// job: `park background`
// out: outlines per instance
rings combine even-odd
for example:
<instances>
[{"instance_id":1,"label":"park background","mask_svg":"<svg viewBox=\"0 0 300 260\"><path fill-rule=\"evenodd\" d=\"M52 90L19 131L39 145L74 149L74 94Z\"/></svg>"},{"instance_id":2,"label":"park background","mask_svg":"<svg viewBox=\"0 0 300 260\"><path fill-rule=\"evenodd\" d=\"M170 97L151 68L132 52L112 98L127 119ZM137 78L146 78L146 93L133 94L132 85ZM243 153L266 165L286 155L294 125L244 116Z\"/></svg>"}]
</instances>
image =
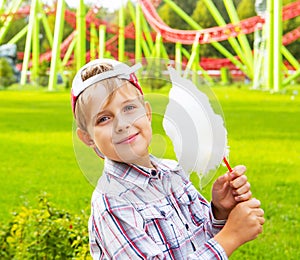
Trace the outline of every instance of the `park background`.
<instances>
[{"instance_id":1,"label":"park background","mask_svg":"<svg viewBox=\"0 0 300 260\"><path fill-rule=\"evenodd\" d=\"M2 87L0 93L0 159L1 186L0 215L0 259L88 259L88 246L87 223L90 207L90 198L94 187L86 179L77 163L73 148L72 131L73 119L70 104L70 83L76 69L76 64L70 63L66 66L68 73L62 82L57 81L54 88L50 92L48 86L51 60L46 60L41 63L34 77L29 77L24 85L9 80L14 78L14 71L5 58L1 58L0 74ZM263 234L253 241L243 246L233 254L232 259L299 259L300 255L298 245L300 240L299 229L299 181L298 173L300 166L300 114L299 87L297 78L275 91L265 86L253 89L253 81L243 74L233 75L227 69L227 76L217 75L212 85L206 78L202 79L201 84L207 83L215 94L222 107L225 118L231 154L230 159L232 165L243 164L248 168L247 174L252 187L253 195L261 200L266 216ZM189 1L174 1L203 28L218 26L202 1ZM184 30L193 30L174 11L168 4L162 2L157 8L159 15L169 27ZM254 1L237 0L233 2L238 15L241 20L256 16ZM1 44L7 43L28 24L28 16L16 18L3 38ZM110 24L118 25L120 18L119 9L113 12L100 8L96 15ZM209 44L202 44L199 50L199 57L223 59L222 55ZM145 92L167 95L170 85L158 83L158 87L145 85ZM297 16L283 23L283 34L292 31L299 26L300 20ZM125 40L126 51L124 59L129 58L130 54L135 52L135 40L130 38ZM46 53L51 47L41 27L40 53ZM295 59L299 60L299 40L296 39L287 47ZM227 23L231 23L222 1L213 1ZM69 23L64 24L62 38L67 37L75 29ZM24 52L26 43L26 37L21 37L16 44L18 52ZM173 43L164 42L166 53L175 53L175 47ZM55 13L47 17L51 30L55 31ZM125 25L132 22L132 17L126 12L131 8L124 8ZM211 182L201 192L210 200ZM251 47L254 43L254 34L246 34ZM225 41L223 45L233 53L234 49ZM105 55L111 57L121 54L107 51ZM216 176L227 170L221 166ZM114 36L114 33L107 33L107 41ZM31 1L22 1L22 6L28 6ZM192 54L192 46L188 45L185 49ZM282 1L283 6L296 1ZM19 56L16 64L23 63ZM1 29L5 24L1 19ZM87 44L87 52L92 47ZM30 73L35 69L29 68ZM90 6L85 6L88 11Z\"/></svg>"}]
</instances>

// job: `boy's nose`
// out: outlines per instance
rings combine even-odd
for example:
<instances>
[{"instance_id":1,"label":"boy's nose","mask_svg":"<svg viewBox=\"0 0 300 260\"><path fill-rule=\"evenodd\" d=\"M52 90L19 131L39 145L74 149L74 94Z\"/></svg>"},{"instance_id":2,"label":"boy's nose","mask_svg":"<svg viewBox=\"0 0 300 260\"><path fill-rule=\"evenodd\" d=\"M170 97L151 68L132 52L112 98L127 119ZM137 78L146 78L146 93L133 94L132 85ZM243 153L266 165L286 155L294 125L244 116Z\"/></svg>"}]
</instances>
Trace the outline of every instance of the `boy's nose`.
<instances>
[{"instance_id":1,"label":"boy's nose","mask_svg":"<svg viewBox=\"0 0 300 260\"><path fill-rule=\"evenodd\" d=\"M120 133L129 129L130 127L130 122L128 122L128 121L121 118L118 118L116 123L115 130L118 133Z\"/></svg>"}]
</instances>

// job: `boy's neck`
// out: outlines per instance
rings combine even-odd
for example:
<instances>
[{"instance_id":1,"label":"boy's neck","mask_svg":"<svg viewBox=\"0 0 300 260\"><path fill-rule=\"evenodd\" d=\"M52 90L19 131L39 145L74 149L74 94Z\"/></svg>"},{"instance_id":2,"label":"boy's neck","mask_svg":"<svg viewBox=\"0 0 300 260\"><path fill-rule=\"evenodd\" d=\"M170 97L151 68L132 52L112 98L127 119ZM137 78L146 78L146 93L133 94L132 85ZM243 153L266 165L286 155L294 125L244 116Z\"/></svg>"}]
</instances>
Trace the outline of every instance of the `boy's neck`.
<instances>
[{"instance_id":1,"label":"boy's neck","mask_svg":"<svg viewBox=\"0 0 300 260\"><path fill-rule=\"evenodd\" d=\"M132 162L132 163L137 165L140 166L145 167L150 169L154 169L155 168L152 163L149 155L146 156L142 158L138 158L140 159L135 162Z\"/></svg>"}]
</instances>

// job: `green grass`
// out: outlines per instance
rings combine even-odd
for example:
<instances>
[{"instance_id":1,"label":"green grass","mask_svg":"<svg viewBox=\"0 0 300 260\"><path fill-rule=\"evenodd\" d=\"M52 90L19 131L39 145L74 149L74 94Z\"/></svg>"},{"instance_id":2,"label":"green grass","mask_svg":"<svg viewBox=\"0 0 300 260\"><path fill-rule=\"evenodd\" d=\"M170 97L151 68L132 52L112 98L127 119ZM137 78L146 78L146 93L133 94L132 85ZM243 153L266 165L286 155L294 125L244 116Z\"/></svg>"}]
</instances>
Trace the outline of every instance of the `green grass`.
<instances>
[{"instance_id":1,"label":"green grass","mask_svg":"<svg viewBox=\"0 0 300 260\"><path fill-rule=\"evenodd\" d=\"M231 164L245 164L248 169L247 174L251 183L254 196L260 199L265 212L266 220L264 227L264 233L256 240L245 245L233 255L232 259L299 259L300 253L297 247L300 237L299 232L300 224L299 220L300 210L299 206L300 202L300 178L299 174L300 164L300 96L294 98L289 92L285 95L259 92L240 89L217 89L216 91L225 113L231 151Z\"/></svg>"},{"instance_id":2,"label":"green grass","mask_svg":"<svg viewBox=\"0 0 300 260\"><path fill-rule=\"evenodd\" d=\"M93 188L86 180L77 165L74 155L72 140L72 116L69 103L70 99L69 93L63 92L51 93L43 91L0 91L0 127L1 131L0 136L0 149L1 197L0 203L1 207L0 215L1 219L7 220L10 216L10 212L16 210L21 205L28 204L33 205L38 195L44 192L49 193L51 200L59 207L78 213L80 209L84 209L88 207Z\"/></svg>"},{"instance_id":3,"label":"green grass","mask_svg":"<svg viewBox=\"0 0 300 260\"><path fill-rule=\"evenodd\" d=\"M300 179L299 175L300 163L300 95L293 97L291 90L284 94L271 94L267 92L252 91L244 88L228 87L217 87L213 89L222 106L225 116L230 148L231 165L242 164L247 166L247 173L254 196L261 200L265 213L266 221L263 234L257 239L243 246L233 254L232 259L300 259L298 244L300 240L299 208L300 200ZM3 90L0 94L0 166L1 182L0 217L2 221L8 221L11 212L25 204L34 205L38 195L45 191L51 195L50 200L58 207L77 213L82 209L88 209L90 198L93 188L84 177L79 168L75 158L72 139L72 116L69 103L70 99L69 93L64 91L48 92L44 90L31 91ZM210 183L202 192L210 200ZM225 167L220 170L225 172Z\"/></svg>"}]
</instances>

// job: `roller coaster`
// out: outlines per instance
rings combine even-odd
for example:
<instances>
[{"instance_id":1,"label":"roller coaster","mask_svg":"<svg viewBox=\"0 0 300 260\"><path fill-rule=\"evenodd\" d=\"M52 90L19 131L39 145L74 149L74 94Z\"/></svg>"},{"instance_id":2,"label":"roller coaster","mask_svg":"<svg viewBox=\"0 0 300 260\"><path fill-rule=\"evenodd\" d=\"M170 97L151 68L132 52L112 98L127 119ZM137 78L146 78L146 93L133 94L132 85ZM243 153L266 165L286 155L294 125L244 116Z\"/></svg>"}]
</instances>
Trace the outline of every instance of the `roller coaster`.
<instances>
[{"instance_id":1,"label":"roller coaster","mask_svg":"<svg viewBox=\"0 0 300 260\"><path fill-rule=\"evenodd\" d=\"M278 30L280 30L281 22L297 17L300 13L300 0L282 7L280 1L267 1L274 6L268 8L279 10L277 14L273 12L273 20L277 20L279 24L270 24L270 15L267 8L259 15L240 21L232 0L223 0L232 23L226 24L224 20L211 0L203 1L219 25L215 28L202 28L171 0L163 0L194 30L182 30L171 28L161 19L155 7L161 1L139 0L135 7L129 0L127 6L130 12L132 22L125 26L124 8L119 8L119 25L111 24L98 17L99 7L94 7L86 11L83 0L80 0L76 11L68 9L64 0L58 0L54 6L43 5L39 0L32 0L30 5L24 4L22 0L4 1L0 9L0 17L2 24L0 31L0 44L14 44L23 37L26 37L25 50L17 52L17 58L23 62L15 66L21 71L20 83L25 84L29 69L34 76L43 60L50 63L50 71L49 90L53 89L55 85L57 72L61 72L68 65L75 64L78 68L91 59L98 57L113 57L120 60L131 59L154 58L174 59L177 64L181 64L180 69L194 69L200 72L209 82L214 82L209 72L227 69L233 75L241 75L251 80L257 89L261 84L270 89L275 85L274 90L279 90L282 86L288 84L300 75L300 65L286 47L300 37L300 26L284 35L278 35ZM9 29L13 24L13 20L28 17L28 24L11 39L7 42L3 42L4 37ZM199 48L200 44L212 44L225 58L199 57ZM44 53L40 53L39 39L40 27L37 20L42 22L51 48ZM135 52L126 52L125 43L125 38L135 40ZM62 35L64 23L68 23L74 30L63 40ZM51 31L47 19L49 15L56 15L54 34ZM175 54L168 54L164 47L165 43L175 43ZM254 33L257 38L253 47L250 46L245 35ZM229 42L236 54L232 54L219 43L226 40ZM278 74L282 75L282 67L285 67L286 75L282 79L271 76ZM270 47L268 55L266 55L266 47L276 41L275 47ZM191 51L185 50L184 45L192 45ZM90 48L87 52L86 40L90 41ZM113 35L108 40L106 35ZM277 60L273 57L277 52ZM276 68L276 60L280 63ZM269 74L265 71L268 66Z\"/></svg>"}]
</instances>

